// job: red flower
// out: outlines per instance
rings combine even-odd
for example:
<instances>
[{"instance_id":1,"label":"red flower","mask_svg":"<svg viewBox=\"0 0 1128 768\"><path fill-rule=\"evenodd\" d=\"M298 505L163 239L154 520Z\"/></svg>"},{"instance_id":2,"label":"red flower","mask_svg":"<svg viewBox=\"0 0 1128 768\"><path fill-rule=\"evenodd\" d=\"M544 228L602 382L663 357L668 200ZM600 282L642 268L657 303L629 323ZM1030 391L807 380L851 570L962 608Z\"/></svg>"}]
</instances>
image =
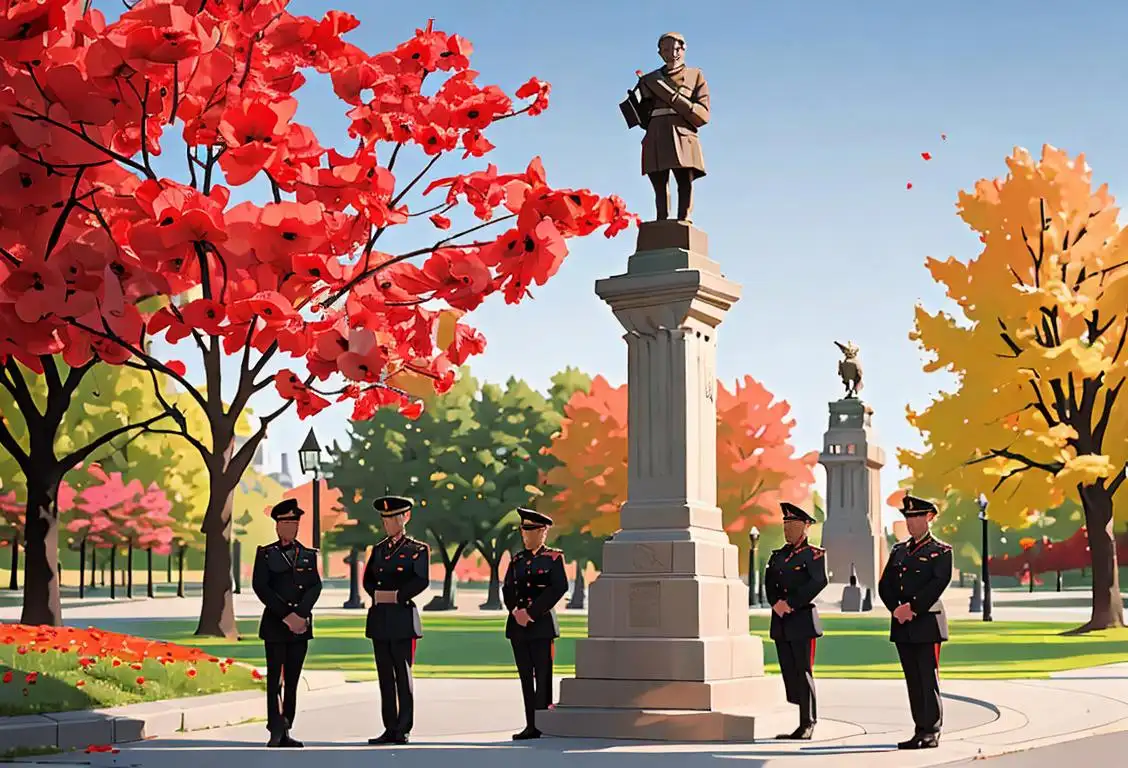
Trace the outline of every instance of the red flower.
<instances>
[{"instance_id":1,"label":"red flower","mask_svg":"<svg viewBox=\"0 0 1128 768\"><path fill-rule=\"evenodd\" d=\"M38 672L31 672L26 674L25 679L25 684L32 685L36 684L38 677Z\"/></svg>"},{"instance_id":2,"label":"red flower","mask_svg":"<svg viewBox=\"0 0 1128 768\"><path fill-rule=\"evenodd\" d=\"M251 673L252 679L259 680L263 679L263 676L259 673L257 669L253 669Z\"/></svg>"},{"instance_id":3,"label":"red flower","mask_svg":"<svg viewBox=\"0 0 1128 768\"><path fill-rule=\"evenodd\" d=\"M437 213L429 217L433 225L440 230L446 230L450 228L452 222L448 218Z\"/></svg>"},{"instance_id":4,"label":"red flower","mask_svg":"<svg viewBox=\"0 0 1128 768\"><path fill-rule=\"evenodd\" d=\"M143 685L145 682L145 678L142 676L138 676L135 681L137 685Z\"/></svg>"},{"instance_id":5,"label":"red flower","mask_svg":"<svg viewBox=\"0 0 1128 768\"><path fill-rule=\"evenodd\" d=\"M6 684L11 682L13 678L13 674L11 670L7 670L4 674L2 678L2 682Z\"/></svg>"},{"instance_id":6,"label":"red flower","mask_svg":"<svg viewBox=\"0 0 1128 768\"><path fill-rule=\"evenodd\" d=\"M543 112L548 106L548 97L551 90L551 85L540 81L534 77L529 80L516 91L516 97L523 99L535 96L534 101L528 108L528 114L532 117Z\"/></svg>"},{"instance_id":7,"label":"red flower","mask_svg":"<svg viewBox=\"0 0 1128 768\"><path fill-rule=\"evenodd\" d=\"M198 671L194 668L188 668L185 673L187 677L192 678L196 677Z\"/></svg>"}]
</instances>

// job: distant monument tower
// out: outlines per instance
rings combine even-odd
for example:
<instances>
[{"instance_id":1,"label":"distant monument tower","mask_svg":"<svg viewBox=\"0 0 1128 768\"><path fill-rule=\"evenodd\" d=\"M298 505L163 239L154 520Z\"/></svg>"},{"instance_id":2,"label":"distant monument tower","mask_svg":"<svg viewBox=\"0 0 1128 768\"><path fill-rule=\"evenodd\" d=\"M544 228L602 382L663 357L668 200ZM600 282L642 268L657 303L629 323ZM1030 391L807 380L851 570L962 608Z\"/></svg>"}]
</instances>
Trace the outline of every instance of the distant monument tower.
<instances>
[{"instance_id":1,"label":"distant monument tower","mask_svg":"<svg viewBox=\"0 0 1128 768\"><path fill-rule=\"evenodd\" d=\"M885 452L876 444L877 436L872 424L873 409L857 396L862 388L862 369L856 344L834 342L845 355L838 368L847 396L829 404L830 417L819 462L826 469L826 516L822 533L822 546L826 548L830 584L843 586L844 610L858 610L860 606L854 592L876 591L884 556L881 507L880 469L885 465ZM851 572L856 574L856 586L851 590ZM828 593L828 597L838 600L838 592Z\"/></svg>"}]
</instances>

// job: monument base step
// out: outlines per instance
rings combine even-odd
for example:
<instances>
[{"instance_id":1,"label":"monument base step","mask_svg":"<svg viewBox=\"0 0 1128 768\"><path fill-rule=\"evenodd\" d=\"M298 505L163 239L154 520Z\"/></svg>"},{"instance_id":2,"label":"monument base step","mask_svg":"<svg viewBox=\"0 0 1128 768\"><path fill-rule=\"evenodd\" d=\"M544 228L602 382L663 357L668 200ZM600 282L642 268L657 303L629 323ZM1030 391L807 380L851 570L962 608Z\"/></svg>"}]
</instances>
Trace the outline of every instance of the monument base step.
<instances>
[{"instance_id":1,"label":"monument base step","mask_svg":"<svg viewBox=\"0 0 1128 768\"><path fill-rule=\"evenodd\" d=\"M781 677L761 675L721 680L695 681L630 680L587 678L566 678L560 681L559 705L569 708L581 708L657 710L742 711L754 708L758 711L768 711L784 704L783 685Z\"/></svg>"},{"instance_id":2,"label":"monument base step","mask_svg":"<svg viewBox=\"0 0 1128 768\"><path fill-rule=\"evenodd\" d=\"M755 741L757 720L768 712L748 712L564 707L558 705L555 709L538 711L536 715L536 726L546 735L561 737L680 742L738 742L749 743Z\"/></svg>"}]
</instances>

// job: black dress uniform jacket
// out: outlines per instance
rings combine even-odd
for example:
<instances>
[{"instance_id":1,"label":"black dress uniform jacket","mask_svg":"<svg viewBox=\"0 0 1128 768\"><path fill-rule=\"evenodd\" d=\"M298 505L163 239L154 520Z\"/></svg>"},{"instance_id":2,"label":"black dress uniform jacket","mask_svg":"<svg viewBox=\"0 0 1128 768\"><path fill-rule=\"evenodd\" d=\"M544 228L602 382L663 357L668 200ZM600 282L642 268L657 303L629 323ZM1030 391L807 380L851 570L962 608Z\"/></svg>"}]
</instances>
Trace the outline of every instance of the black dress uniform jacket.
<instances>
[{"instance_id":1,"label":"black dress uniform jacket","mask_svg":"<svg viewBox=\"0 0 1128 768\"><path fill-rule=\"evenodd\" d=\"M312 611L322 589L322 583L318 571L318 550L306 547L296 541L285 547L278 542L259 547L256 552L252 581L253 590L264 606L259 629L259 638L267 642L285 642L306 641L313 637ZM305 633L297 635L284 624L283 619L292 612L308 620L308 627Z\"/></svg>"},{"instance_id":2,"label":"black dress uniform jacket","mask_svg":"<svg viewBox=\"0 0 1128 768\"><path fill-rule=\"evenodd\" d=\"M542 546L536 553L524 550L513 557L507 568L502 588L504 604L509 612L506 624L506 637L511 640L553 639L560 636L559 626L554 607L567 592L568 582L564 567L563 551ZM525 608L533 621L524 627L520 626L511 613L515 608Z\"/></svg>"},{"instance_id":3,"label":"black dress uniform jacket","mask_svg":"<svg viewBox=\"0 0 1128 768\"><path fill-rule=\"evenodd\" d=\"M915 618L903 624L891 617L890 641L897 643L940 643L948 640L948 624L944 605L940 598L951 582L953 566L952 547L929 534L921 542L910 539L894 544L878 585L879 595L888 610L893 611L901 604L909 603Z\"/></svg>"},{"instance_id":4,"label":"black dress uniform jacket","mask_svg":"<svg viewBox=\"0 0 1128 768\"><path fill-rule=\"evenodd\" d=\"M793 612L781 617L772 611L770 623L770 638L774 640L802 640L821 637L823 633L821 622L814 600L828 584L825 550L802 541L798 546L787 545L772 552L766 567L765 582L765 592L770 606L781 600L787 601Z\"/></svg>"},{"instance_id":5,"label":"black dress uniform jacket","mask_svg":"<svg viewBox=\"0 0 1128 768\"><path fill-rule=\"evenodd\" d=\"M413 599L429 587L429 547L425 543L404 535L396 541L387 538L374 545L363 574L363 589L373 600L367 616L365 635L369 639L387 640L422 638L422 627L419 611ZM374 603L374 591L393 590L397 592L397 603Z\"/></svg>"}]
</instances>

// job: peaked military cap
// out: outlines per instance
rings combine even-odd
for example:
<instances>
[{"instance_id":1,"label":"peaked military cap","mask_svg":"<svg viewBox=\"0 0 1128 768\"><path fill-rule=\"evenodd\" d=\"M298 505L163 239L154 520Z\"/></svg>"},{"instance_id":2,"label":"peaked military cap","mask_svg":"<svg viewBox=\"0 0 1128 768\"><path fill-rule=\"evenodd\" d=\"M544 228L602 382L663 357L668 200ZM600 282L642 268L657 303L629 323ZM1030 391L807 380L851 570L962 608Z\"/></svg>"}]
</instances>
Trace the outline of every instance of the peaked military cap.
<instances>
[{"instance_id":1,"label":"peaked military cap","mask_svg":"<svg viewBox=\"0 0 1128 768\"><path fill-rule=\"evenodd\" d=\"M902 501L901 513L907 517L924 515L929 513L938 514L938 510L933 502L906 494Z\"/></svg>"},{"instance_id":2,"label":"peaked military cap","mask_svg":"<svg viewBox=\"0 0 1128 768\"><path fill-rule=\"evenodd\" d=\"M394 517L402 514L412 509L414 502L412 499L400 496L386 495L375 500L373 504L374 508L381 513L381 517Z\"/></svg>"},{"instance_id":3,"label":"peaked military cap","mask_svg":"<svg viewBox=\"0 0 1128 768\"><path fill-rule=\"evenodd\" d=\"M786 502L781 502L780 506L783 514L783 519L786 521L790 520L801 521L807 523L816 523L815 518L799 507L793 504Z\"/></svg>"},{"instance_id":4,"label":"peaked military cap","mask_svg":"<svg viewBox=\"0 0 1128 768\"><path fill-rule=\"evenodd\" d=\"M270 514L273 519L277 521L297 521L304 513L295 499L286 499L273 506Z\"/></svg>"},{"instance_id":5,"label":"peaked military cap","mask_svg":"<svg viewBox=\"0 0 1128 768\"><path fill-rule=\"evenodd\" d=\"M520 527L526 530L533 530L550 526L553 524L552 518L542 513L526 508L518 508L517 510L522 522Z\"/></svg>"}]
</instances>

